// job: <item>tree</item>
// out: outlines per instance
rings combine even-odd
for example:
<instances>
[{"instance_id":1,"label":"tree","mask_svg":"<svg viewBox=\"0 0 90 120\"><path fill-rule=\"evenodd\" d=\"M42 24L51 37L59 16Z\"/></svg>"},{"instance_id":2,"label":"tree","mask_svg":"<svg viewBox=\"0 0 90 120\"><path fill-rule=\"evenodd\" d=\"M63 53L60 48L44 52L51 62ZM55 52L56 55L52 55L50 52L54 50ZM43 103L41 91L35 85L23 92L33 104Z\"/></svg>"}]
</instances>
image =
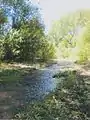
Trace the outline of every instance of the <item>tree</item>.
<instances>
[{"instance_id":1,"label":"tree","mask_svg":"<svg viewBox=\"0 0 90 120\"><path fill-rule=\"evenodd\" d=\"M0 9L0 25L5 23L7 21L6 17L4 13L4 10L2 9Z\"/></svg>"},{"instance_id":2,"label":"tree","mask_svg":"<svg viewBox=\"0 0 90 120\"><path fill-rule=\"evenodd\" d=\"M22 61L20 62L26 61L30 61L35 62L37 58L41 59L46 60L53 57L54 55L54 49L53 45L46 40L47 39L44 32L44 25L41 18L39 9L34 5L30 2L25 0L1 0L2 7L7 15L9 28L6 32L3 41L3 49L4 53L3 54L3 58L4 60L13 61ZM10 18L12 22L11 27L10 26L10 20L9 20ZM45 53L47 50L47 54Z\"/></svg>"},{"instance_id":3,"label":"tree","mask_svg":"<svg viewBox=\"0 0 90 120\"><path fill-rule=\"evenodd\" d=\"M51 35L52 39L54 39L54 41L55 41L57 45L61 42L59 41L67 40L68 44L71 44L72 46L72 41L74 37L78 34L79 30L85 26L90 19L90 10L80 10L78 11L77 11L72 14L72 13L68 15L63 17L59 20L53 23L52 28L49 34Z\"/></svg>"},{"instance_id":4,"label":"tree","mask_svg":"<svg viewBox=\"0 0 90 120\"><path fill-rule=\"evenodd\" d=\"M20 25L20 23L26 20L32 19L34 16L34 18L38 17L39 18L40 17L39 13L39 9L30 2L28 0L26 3L26 0L1 0L0 2L3 7L3 9L5 9L7 16L11 18L12 20L12 28L18 28Z\"/></svg>"},{"instance_id":5,"label":"tree","mask_svg":"<svg viewBox=\"0 0 90 120\"><path fill-rule=\"evenodd\" d=\"M7 17L6 17L4 9L0 9L0 36L3 32L3 27L5 22L6 24L7 20Z\"/></svg>"},{"instance_id":6,"label":"tree","mask_svg":"<svg viewBox=\"0 0 90 120\"><path fill-rule=\"evenodd\" d=\"M77 37L79 33L83 28L84 27L87 25L88 21L90 21L90 10L79 10L73 13L68 14L68 15L63 17L59 20L53 23L52 27L49 33L49 35L52 41L55 42L56 45L59 49L60 47L59 52L60 50L61 48L62 50L63 51L68 51L68 49L70 50L69 53L73 47L74 49L75 45L76 47ZM62 45L63 43L63 47ZM70 49L68 48L72 48Z\"/></svg>"},{"instance_id":7,"label":"tree","mask_svg":"<svg viewBox=\"0 0 90 120\"><path fill-rule=\"evenodd\" d=\"M77 43L76 46L77 51L76 52L76 56L78 56L78 60L81 62L82 62L86 61L90 59L90 51L89 53L90 49L90 24L88 21L87 25L83 30L78 37Z\"/></svg>"},{"instance_id":8,"label":"tree","mask_svg":"<svg viewBox=\"0 0 90 120\"><path fill-rule=\"evenodd\" d=\"M20 33L22 37L22 39L20 43L20 49L19 47L20 51L20 58L25 61L26 60L30 60L34 61L36 57L39 50L41 46L43 37L44 37L44 28L40 22L36 19L35 18L27 22L23 23L20 29Z\"/></svg>"},{"instance_id":9,"label":"tree","mask_svg":"<svg viewBox=\"0 0 90 120\"><path fill-rule=\"evenodd\" d=\"M2 59L3 55L3 36L4 30L3 32L4 26L4 25L7 21L7 18L4 12L4 9L0 8L0 59Z\"/></svg>"}]
</instances>

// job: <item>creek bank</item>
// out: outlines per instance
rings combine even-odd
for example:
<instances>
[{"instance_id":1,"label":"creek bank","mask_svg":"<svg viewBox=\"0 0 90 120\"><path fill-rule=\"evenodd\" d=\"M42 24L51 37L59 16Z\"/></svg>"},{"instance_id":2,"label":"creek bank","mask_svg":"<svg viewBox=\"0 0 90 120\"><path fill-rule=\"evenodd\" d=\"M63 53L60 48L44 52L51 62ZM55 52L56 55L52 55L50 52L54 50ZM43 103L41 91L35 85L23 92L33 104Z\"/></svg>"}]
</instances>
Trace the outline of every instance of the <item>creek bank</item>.
<instances>
[{"instance_id":1,"label":"creek bank","mask_svg":"<svg viewBox=\"0 0 90 120\"><path fill-rule=\"evenodd\" d=\"M43 120L41 119L46 120L46 119L53 120L58 119L71 120L69 119L73 120L74 118L78 120L89 120L89 111L87 111L87 107L88 91L87 86L85 82L85 77L81 76L77 70L71 70L67 69L62 72L61 71L54 75L53 77L57 79L59 81L57 85L57 86L54 91L53 91L45 97L43 101L40 101L32 103L28 103L26 107L22 109L15 114L14 118L19 119L24 119Z\"/></svg>"},{"instance_id":2,"label":"creek bank","mask_svg":"<svg viewBox=\"0 0 90 120\"><path fill-rule=\"evenodd\" d=\"M32 72L30 72L30 68L23 68L16 72L14 69L14 72L17 73L14 77L13 74L13 73L9 71L8 74L8 81L10 77L10 80L12 82L7 82L7 84L6 85L6 80L3 84L3 87L0 88L0 95L1 99L0 101L1 107L0 105L0 110L2 117L0 119L6 119L8 115L10 119L14 111L12 110L21 106L24 106L30 102L33 101L41 100L42 99L55 89L58 83L57 82L53 77L53 75L60 71L61 69L68 68L73 66L73 64L67 61L60 61L56 64L57 63L47 66L49 67L43 67L39 69L32 70ZM19 77L18 74L22 75L23 72L25 72L25 76L23 75L21 80L17 78ZM10 70L12 70L10 65ZM10 76L12 75L12 79ZM6 71L5 74L7 73Z\"/></svg>"}]
</instances>

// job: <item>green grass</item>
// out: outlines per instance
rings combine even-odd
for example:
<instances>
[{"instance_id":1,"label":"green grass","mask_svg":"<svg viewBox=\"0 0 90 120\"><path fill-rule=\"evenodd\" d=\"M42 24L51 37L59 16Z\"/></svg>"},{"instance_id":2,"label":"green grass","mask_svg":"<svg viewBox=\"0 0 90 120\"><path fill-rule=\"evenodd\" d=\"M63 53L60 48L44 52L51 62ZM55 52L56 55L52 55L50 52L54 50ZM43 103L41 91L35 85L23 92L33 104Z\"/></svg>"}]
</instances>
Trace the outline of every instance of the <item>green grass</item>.
<instances>
[{"instance_id":1,"label":"green grass","mask_svg":"<svg viewBox=\"0 0 90 120\"><path fill-rule=\"evenodd\" d=\"M33 69L28 67L26 68L14 67L13 65L3 64L0 66L0 82L12 82L16 81L23 80L24 76L25 76L31 73Z\"/></svg>"},{"instance_id":2,"label":"green grass","mask_svg":"<svg viewBox=\"0 0 90 120\"><path fill-rule=\"evenodd\" d=\"M85 120L89 119L87 117L88 111L86 111L85 107L88 95L87 97L88 90L87 92L87 89L86 84L85 84L83 76L79 75L75 70L73 71L67 71L61 72L55 75L54 78L58 79L60 81L57 87L54 92L50 93L45 99L44 101L38 102L31 104L29 104L18 112L16 113L14 118L18 119L19 120L23 119L32 120ZM64 79L61 78L64 77Z\"/></svg>"},{"instance_id":3,"label":"green grass","mask_svg":"<svg viewBox=\"0 0 90 120\"><path fill-rule=\"evenodd\" d=\"M52 61L47 61L49 62L47 64L43 62L42 63L32 64L28 64L24 63L26 64L11 63L0 63L0 82L12 82L16 81L23 80L24 76L30 75L33 71L34 70L45 67L46 65L50 65L50 63L51 62L51 64L56 62Z\"/></svg>"},{"instance_id":4,"label":"green grass","mask_svg":"<svg viewBox=\"0 0 90 120\"><path fill-rule=\"evenodd\" d=\"M22 79L22 75L21 72L20 72L16 70L8 70L10 69L6 70L2 70L1 68L0 73L0 81L14 81L21 80Z\"/></svg>"}]
</instances>

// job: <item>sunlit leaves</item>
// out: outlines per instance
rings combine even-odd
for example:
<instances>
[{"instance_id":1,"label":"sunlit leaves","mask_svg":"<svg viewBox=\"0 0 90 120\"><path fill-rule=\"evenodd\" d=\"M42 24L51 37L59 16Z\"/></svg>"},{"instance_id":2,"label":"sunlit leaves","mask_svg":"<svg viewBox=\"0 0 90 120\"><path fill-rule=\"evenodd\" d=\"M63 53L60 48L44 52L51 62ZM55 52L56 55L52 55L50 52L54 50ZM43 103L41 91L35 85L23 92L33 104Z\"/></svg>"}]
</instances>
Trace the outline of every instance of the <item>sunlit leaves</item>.
<instances>
[{"instance_id":1,"label":"sunlit leaves","mask_svg":"<svg viewBox=\"0 0 90 120\"><path fill-rule=\"evenodd\" d=\"M90 23L87 23L87 25L82 32L78 38L78 40L76 46L78 50L77 52L78 58L79 60L83 62L89 60L90 56L90 51L89 53L90 49Z\"/></svg>"},{"instance_id":2,"label":"sunlit leaves","mask_svg":"<svg viewBox=\"0 0 90 120\"><path fill-rule=\"evenodd\" d=\"M50 31L49 34L51 41L55 42L56 45L58 49L56 50L59 51L57 55L57 57L59 56L61 57L66 56L64 57L68 57L71 55L67 53L71 53L71 50L72 52L74 47L75 49L77 42L77 37L85 26L87 25L90 20L90 10L78 10L78 11L71 13L70 13L67 15L63 17L60 18L62 19L55 21L57 22L54 22ZM86 36L85 34L85 38L86 40ZM82 42L80 45L81 47ZM84 35L83 38L84 40ZM88 38L88 35L87 36Z\"/></svg>"}]
</instances>

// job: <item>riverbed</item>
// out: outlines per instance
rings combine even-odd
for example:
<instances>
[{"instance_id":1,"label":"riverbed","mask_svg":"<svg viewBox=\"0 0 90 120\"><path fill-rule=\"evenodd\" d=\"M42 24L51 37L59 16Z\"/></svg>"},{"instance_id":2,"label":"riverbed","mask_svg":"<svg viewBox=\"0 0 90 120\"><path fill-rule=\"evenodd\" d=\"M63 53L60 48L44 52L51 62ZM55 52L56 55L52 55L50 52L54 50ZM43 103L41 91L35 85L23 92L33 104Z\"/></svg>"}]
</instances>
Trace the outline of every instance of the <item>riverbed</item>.
<instances>
[{"instance_id":1,"label":"riverbed","mask_svg":"<svg viewBox=\"0 0 90 120\"><path fill-rule=\"evenodd\" d=\"M50 65L47 66L47 67L34 70L33 72L26 76L24 78L19 84L16 83L3 85L3 88L1 85L0 92L0 119L8 119L6 118L10 119L10 117L11 117L13 113L12 111L14 108L18 108L25 105L26 104L30 102L38 101L39 100L43 100L46 95L53 91L56 87L58 83L58 82L54 77L53 79L53 75L54 75L58 72L66 68L70 68L74 66L73 62L67 61L58 61L57 63Z\"/></svg>"}]
</instances>

